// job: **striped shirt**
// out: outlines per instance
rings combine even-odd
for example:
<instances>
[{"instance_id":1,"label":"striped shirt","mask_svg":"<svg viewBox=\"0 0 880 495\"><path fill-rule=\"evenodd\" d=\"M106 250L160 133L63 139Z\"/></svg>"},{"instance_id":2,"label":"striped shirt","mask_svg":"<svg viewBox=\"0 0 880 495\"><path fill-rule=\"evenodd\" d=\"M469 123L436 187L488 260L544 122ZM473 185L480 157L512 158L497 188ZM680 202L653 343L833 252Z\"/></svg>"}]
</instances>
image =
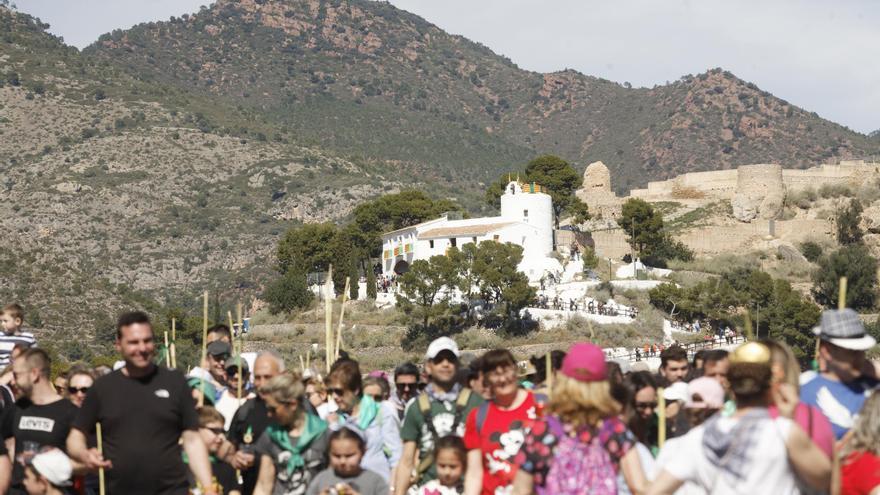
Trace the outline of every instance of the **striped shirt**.
<instances>
[{"instance_id":1,"label":"striped shirt","mask_svg":"<svg viewBox=\"0 0 880 495\"><path fill-rule=\"evenodd\" d=\"M20 344L29 348L37 344L33 334L29 332L22 332L10 335L0 332L0 369L4 368L10 364L11 360L11 353L15 346Z\"/></svg>"}]
</instances>

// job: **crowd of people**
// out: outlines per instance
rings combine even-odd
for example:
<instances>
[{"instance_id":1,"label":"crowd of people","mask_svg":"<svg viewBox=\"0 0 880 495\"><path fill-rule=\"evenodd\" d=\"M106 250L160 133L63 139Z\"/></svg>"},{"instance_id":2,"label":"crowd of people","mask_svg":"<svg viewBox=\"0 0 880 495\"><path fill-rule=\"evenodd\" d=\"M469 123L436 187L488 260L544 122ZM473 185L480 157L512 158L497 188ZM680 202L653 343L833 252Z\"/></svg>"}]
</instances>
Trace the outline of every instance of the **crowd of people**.
<instances>
[{"instance_id":1,"label":"crowd of people","mask_svg":"<svg viewBox=\"0 0 880 495\"><path fill-rule=\"evenodd\" d=\"M638 316L638 309L633 307L632 308L614 304L608 304L591 299L581 300L560 298L559 296L555 296L551 299L548 295L540 294L537 299L536 303L536 307L542 309L550 309L562 311L576 311L585 312L591 314L609 316L625 316L634 319Z\"/></svg>"},{"instance_id":2,"label":"crowd of people","mask_svg":"<svg viewBox=\"0 0 880 495\"><path fill-rule=\"evenodd\" d=\"M534 358L522 367L508 349L495 349L478 356L461 350L451 337L440 337L429 344L422 363L402 363L394 371L367 370L343 351L326 374L301 366L292 371L276 351L261 351L252 364L231 352L229 328L219 324L208 331L205 360L186 374L157 363L155 336L148 314L128 312L118 319L116 341L122 363L114 370L76 366L53 379L51 358L22 328L23 308L12 304L3 309L0 355L8 364L0 379L3 442L0 458L0 492L15 494L97 494L103 482L108 494L410 495L609 494L765 494L826 493L877 495L880 491L880 394L870 394L878 386L877 371L864 352L876 344L853 310L825 311L817 330L817 371L803 372L791 348L775 340L750 341L731 350L713 349L691 358L679 345L662 349L656 374L642 362L610 361L598 346L584 342Z\"/></svg>"}]
</instances>

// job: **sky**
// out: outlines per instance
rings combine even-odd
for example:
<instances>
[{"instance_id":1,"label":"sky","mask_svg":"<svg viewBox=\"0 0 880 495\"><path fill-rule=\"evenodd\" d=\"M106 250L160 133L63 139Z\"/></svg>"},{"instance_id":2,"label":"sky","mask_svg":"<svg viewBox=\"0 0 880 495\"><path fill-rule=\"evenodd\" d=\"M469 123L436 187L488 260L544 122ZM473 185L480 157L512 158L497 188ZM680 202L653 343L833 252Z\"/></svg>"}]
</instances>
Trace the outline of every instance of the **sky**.
<instances>
[{"instance_id":1,"label":"sky","mask_svg":"<svg viewBox=\"0 0 880 495\"><path fill-rule=\"evenodd\" d=\"M547 72L570 69L621 83L650 87L719 66L773 94L864 134L880 128L880 5L876 0L422 0L389 0L393 5L414 13L445 30L484 44L528 71ZM94 41L102 32L197 11L207 0L16 0L19 10L36 16L51 24L50 32L63 37L67 43L82 48Z\"/></svg>"}]
</instances>

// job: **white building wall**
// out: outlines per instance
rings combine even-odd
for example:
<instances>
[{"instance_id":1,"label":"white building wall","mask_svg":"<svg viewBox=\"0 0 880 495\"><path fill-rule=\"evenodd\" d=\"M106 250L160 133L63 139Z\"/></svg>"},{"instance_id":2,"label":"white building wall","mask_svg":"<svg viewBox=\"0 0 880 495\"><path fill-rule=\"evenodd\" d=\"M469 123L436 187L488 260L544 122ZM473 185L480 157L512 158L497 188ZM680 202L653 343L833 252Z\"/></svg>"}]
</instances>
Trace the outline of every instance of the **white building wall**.
<instances>
[{"instance_id":1,"label":"white building wall","mask_svg":"<svg viewBox=\"0 0 880 495\"><path fill-rule=\"evenodd\" d=\"M552 199L548 194L523 192L522 188L518 182L512 182L505 188L505 192L501 197L501 216L504 220L511 221L523 222L535 227L539 231L534 248L542 255L546 255L553 251L553 218Z\"/></svg>"}]
</instances>

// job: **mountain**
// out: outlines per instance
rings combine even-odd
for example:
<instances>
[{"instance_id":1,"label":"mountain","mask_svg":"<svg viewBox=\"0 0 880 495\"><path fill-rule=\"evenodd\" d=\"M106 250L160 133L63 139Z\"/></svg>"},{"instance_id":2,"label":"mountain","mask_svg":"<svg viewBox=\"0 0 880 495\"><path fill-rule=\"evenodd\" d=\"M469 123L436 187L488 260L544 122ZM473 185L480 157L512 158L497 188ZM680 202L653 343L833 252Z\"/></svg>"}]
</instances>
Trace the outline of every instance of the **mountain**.
<instances>
[{"instance_id":1,"label":"mountain","mask_svg":"<svg viewBox=\"0 0 880 495\"><path fill-rule=\"evenodd\" d=\"M273 134L273 126L240 110L218 106L209 98L133 78L111 64L86 57L45 32L47 26L32 17L0 7L0 228L6 235L0 253L3 270L0 300L24 303L27 323L53 331L93 335L100 325L105 329L121 309L162 303L185 304L207 287L227 304L253 296L272 271L277 238L294 222L342 219L357 204L380 193L395 191L411 182L400 177L398 164L348 157L311 145L304 145ZM88 340L70 339L69 345L81 345Z\"/></svg>"},{"instance_id":2,"label":"mountain","mask_svg":"<svg viewBox=\"0 0 880 495\"><path fill-rule=\"evenodd\" d=\"M197 13L109 33L81 53L45 31L49 27L31 16L0 6L0 224L6 238L0 249L0 300L21 302L29 309L29 323L63 335L93 336L111 326L112 317L123 308L194 305L194 295L207 288L226 305L254 296L273 271L274 248L280 234L297 222L342 221L363 200L412 186L461 201L474 213L481 213L484 183L542 153L559 153L580 167L597 159L610 165L618 190L687 171L731 167L743 163L777 161L789 166L806 166L827 159L876 155L880 143L787 103L719 69L651 89L634 89L572 71L544 74L525 71L482 45L448 34L420 18L382 2L327 0L222 0ZM84 355L90 339L69 339L68 356Z\"/></svg>"},{"instance_id":3,"label":"mountain","mask_svg":"<svg viewBox=\"0 0 880 495\"><path fill-rule=\"evenodd\" d=\"M687 171L729 168L741 164L774 161L792 167L803 167L834 158L862 157L878 150L876 142L779 99L719 68L651 89L627 87L572 71L544 74L526 71L481 45L447 33L419 17L382 2L359 0L221 0L195 14L108 33L84 51L89 56L122 67L133 77L148 82L159 82L214 98L259 114L297 136L343 152L424 165L442 179L469 185L492 178L538 153L556 153L582 166L599 159L610 166L619 191Z\"/></svg>"}]
</instances>

